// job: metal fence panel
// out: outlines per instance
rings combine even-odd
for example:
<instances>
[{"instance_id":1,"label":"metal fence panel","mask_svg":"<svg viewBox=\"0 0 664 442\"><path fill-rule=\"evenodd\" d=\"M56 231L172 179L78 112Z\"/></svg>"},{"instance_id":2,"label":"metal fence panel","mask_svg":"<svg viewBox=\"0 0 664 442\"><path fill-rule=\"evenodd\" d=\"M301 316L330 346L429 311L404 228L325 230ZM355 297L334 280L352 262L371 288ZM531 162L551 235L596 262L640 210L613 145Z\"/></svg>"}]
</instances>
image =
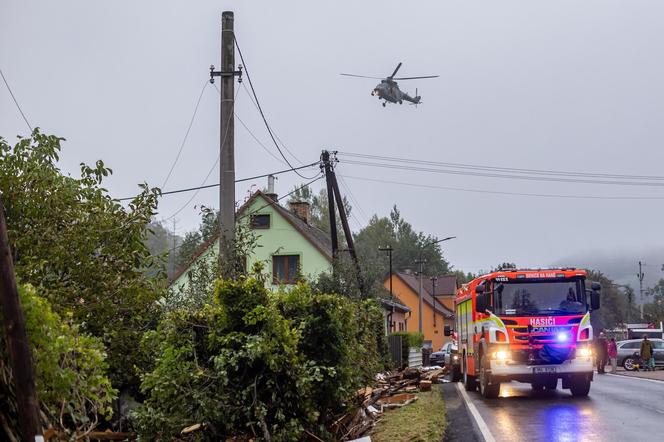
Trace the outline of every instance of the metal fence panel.
<instances>
[{"instance_id":1,"label":"metal fence panel","mask_svg":"<svg viewBox=\"0 0 664 442\"><path fill-rule=\"evenodd\" d=\"M401 368L402 364L402 336L388 336L388 341L390 354L393 367Z\"/></svg>"},{"instance_id":2,"label":"metal fence panel","mask_svg":"<svg viewBox=\"0 0 664 442\"><path fill-rule=\"evenodd\" d=\"M413 347L409 348L408 362L409 360L408 366L410 367L417 368L422 366L422 352L420 348L416 348Z\"/></svg>"}]
</instances>

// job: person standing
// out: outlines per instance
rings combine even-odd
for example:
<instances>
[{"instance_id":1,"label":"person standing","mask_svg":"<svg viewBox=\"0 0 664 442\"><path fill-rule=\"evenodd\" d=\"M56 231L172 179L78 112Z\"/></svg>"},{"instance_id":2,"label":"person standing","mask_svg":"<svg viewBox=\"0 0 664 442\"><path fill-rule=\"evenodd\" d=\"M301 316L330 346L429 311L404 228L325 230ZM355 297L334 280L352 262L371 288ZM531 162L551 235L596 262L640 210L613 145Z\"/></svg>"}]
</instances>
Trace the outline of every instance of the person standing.
<instances>
[{"instance_id":1,"label":"person standing","mask_svg":"<svg viewBox=\"0 0 664 442\"><path fill-rule=\"evenodd\" d=\"M616 342L614 337L612 337L608 343L608 352L607 350L609 360L612 368L611 373L615 374L617 370L617 347Z\"/></svg>"},{"instance_id":2,"label":"person standing","mask_svg":"<svg viewBox=\"0 0 664 442\"><path fill-rule=\"evenodd\" d=\"M603 332L600 332L595 344L596 350L596 356L597 370L598 374L605 374L605 366L607 362L607 358L608 344L607 340Z\"/></svg>"},{"instance_id":3,"label":"person standing","mask_svg":"<svg viewBox=\"0 0 664 442\"><path fill-rule=\"evenodd\" d=\"M645 368L646 371L654 371L655 367L654 353L652 343L648 340L647 335L643 335L643 340L641 341L640 352L640 356L646 365Z\"/></svg>"}]
</instances>

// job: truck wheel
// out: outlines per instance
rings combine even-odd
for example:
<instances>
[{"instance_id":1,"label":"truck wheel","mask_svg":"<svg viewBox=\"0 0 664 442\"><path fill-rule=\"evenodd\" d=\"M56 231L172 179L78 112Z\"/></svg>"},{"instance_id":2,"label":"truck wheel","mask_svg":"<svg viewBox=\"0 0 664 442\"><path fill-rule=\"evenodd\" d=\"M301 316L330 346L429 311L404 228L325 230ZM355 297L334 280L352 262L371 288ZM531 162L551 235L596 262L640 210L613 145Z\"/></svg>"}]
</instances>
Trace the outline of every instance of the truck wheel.
<instances>
[{"instance_id":1,"label":"truck wheel","mask_svg":"<svg viewBox=\"0 0 664 442\"><path fill-rule=\"evenodd\" d=\"M459 365L452 365L452 382L459 382L461 379L462 378Z\"/></svg>"},{"instance_id":2,"label":"truck wheel","mask_svg":"<svg viewBox=\"0 0 664 442\"><path fill-rule=\"evenodd\" d=\"M570 386L570 390L572 395L578 397L587 396L589 393L591 381L589 375L576 375L571 379Z\"/></svg>"},{"instance_id":3,"label":"truck wheel","mask_svg":"<svg viewBox=\"0 0 664 442\"><path fill-rule=\"evenodd\" d=\"M475 391L477 387L476 381L474 376L468 375L468 369L466 356L464 355L462 371L463 380L464 386L466 391Z\"/></svg>"},{"instance_id":4,"label":"truck wheel","mask_svg":"<svg viewBox=\"0 0 664 442\"><path fill-rule=\"evenodd\" d=\"M535 391L540 392L544 390L545 384L540 381L535 381L531 383L531 388Z\"/></svg>"},{"instance_id":5,"label":"truck wheel","mask_svg":"<svg viewBox=\"0 0 664 442\"><path fill-rule=\"evenodd\" d=\"M486 398L489 399L497 398L499 394L500 390L500 383L493 383L489 384L489 374L487 370L489 364L487 358L483 355L481 359L480 366L479 386L481 395Z\"/></svg>"}]
</instances>

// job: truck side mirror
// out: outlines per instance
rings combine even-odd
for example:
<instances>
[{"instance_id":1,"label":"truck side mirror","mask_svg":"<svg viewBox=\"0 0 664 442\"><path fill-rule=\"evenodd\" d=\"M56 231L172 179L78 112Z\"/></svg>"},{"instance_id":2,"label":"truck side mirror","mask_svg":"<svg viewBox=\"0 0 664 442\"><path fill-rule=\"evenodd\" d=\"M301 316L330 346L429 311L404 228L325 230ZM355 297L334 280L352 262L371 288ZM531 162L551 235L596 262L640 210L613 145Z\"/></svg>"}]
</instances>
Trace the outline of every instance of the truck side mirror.
<instances>
[{"instance_id":1,"label":"truck side mirror","mask_svg":"<svg viewBox=\"0 0 664 442\"><path fill-rule=\"evenodd\" d=\"M445 325L444 328L444 336L451 336L452 334L451 327L449 325Z\"/></svg>"},{"instance_id":2,"label":"truck side mirror","mask_svg":"<svg viewBox=\"0 0 664 442\"><path fill-rule=\"evenodd\" d=\"M598 292L602 291L601 290L601 286L600 284L596 282L592 282L591 285L591 290Z\"/></svg>"},{"instance_id":3,"label":"truck side mirror","mask_svg":"<svg viewBox=\"0 0 664 442\"><path fill-rule=\"evenodd\" d=\"M600 308L600 292L597 290L592 289L590 296L591 300L591 308L592 310L596 310Z\"/></svg>"}]
</instances>

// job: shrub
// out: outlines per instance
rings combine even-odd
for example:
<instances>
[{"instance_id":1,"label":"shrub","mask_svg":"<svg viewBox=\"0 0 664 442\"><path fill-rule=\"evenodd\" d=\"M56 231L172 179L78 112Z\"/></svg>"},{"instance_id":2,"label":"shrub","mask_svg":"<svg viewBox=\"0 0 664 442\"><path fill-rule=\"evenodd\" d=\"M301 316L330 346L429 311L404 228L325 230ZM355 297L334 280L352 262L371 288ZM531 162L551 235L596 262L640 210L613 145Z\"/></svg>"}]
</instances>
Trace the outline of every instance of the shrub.
<instances>
[{"instance_id":1,"label":"shrub","mask_svg":"<svg viewBox=\"0 0 664 442\"><path fill-rule=\"evenodd\" d=\"M28 285L19 287L19 293L26 320L26 326L36 370L36 383L39 400L51 423L58 427L63 423L65 433L83 433L95 427L99 416L109 418L112 413L111 404L116 394L106 374L108 368L104 346L99 339L79 332L78 327L53 312L48 301L36 294L34 288ZM4 336L3 334L0 345L0 413L15 423L16 415L16 405ZM17 428L16 424L8 427Z\"/></svg>"},{"instance_id":2,"label":"shrub","mask_svg":"<svg viewBox=\"0 0 664 442\"><path fill-rule=\"evenodd\" d=\"M382 315L374 302L358 303L336 295L314 294L309 286L302 284L289 291L270 293L259 279L251 278L217 283L214 303L196 311L179 310L171 312L160 324L157 331L146 333L143 344L154 351L155 368L143 377L142 389L147 397L144 408L135 414L142 439L165 439L175 436L183 427L196 423L206 423L208 440L218 440L224 437L246 435L275 441L300 440L306 430L325 439L332 439L324 429L337 413L343 412L357 388L367 383L381 367L379 338L373 334L378 329L382 337Z\"/></svg>"}]
</instances>

